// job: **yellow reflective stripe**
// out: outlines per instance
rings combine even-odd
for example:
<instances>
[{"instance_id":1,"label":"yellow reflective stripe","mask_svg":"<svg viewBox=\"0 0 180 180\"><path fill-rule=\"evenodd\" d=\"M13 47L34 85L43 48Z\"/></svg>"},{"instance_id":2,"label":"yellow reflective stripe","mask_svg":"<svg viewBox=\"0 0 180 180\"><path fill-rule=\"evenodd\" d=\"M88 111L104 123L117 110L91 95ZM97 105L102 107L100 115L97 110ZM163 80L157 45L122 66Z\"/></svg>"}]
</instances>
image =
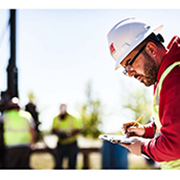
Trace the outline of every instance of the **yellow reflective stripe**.
<instances>
[{"instance_id":1,"label":"yellow reflective stripe","mask_svg":"<svg viewBox=\"0 0 180 180\"><path fill-rule=\"evenodd\" d=\"M16 129L10 128L6 128L6 131L11 132L29 132L29 129Z\"/></svg>"},{"instance_id":2,"label":"yellow reflective stripe","mask_svg":"<svg viewBox=\"0 0 180 180\"><path fill-rule=\"evenodd\" d=\"M176 62L174 63L167 68L162 75L159 81L158 86L159 86L158 89L158 95L160 92L162 87L162 83L164 79L175 66L180 65L180 62Z\"/></svg>"},{"instance_id":3,"label":"yellow reflective stripe","mask_svg":"<svg viewBox=\"0 0 180 180\"><path fill-rule=\"evenodd\" d=\"M156 121L157 127L159 129L161 128L161 124L159 118L159 102L160 92L162 87L163 81L165 78L169 73L175 66L180 65L180 62L176 62L174 63L167 68L162 75L157 86L154 97L153 104L153 115Z\"/></svg>"},{"instance_id":4,"label":"yellow reflective stripe","mask_svg":"<svg viewBox=\"0 0 180 180\"><path fill-rule=\"evenodd\" d=\"M153 104L153 113L152 111L153 116L155 119L158 131L160 129L162 125L161 124L159 118L159 99L160 93L162 86L163 81L165 78L174 67L178 65L180 66L180 62L176 62L174 63L167 68L162 75L157 86L154 97ZM180 159L175 159L177 160L166 161L159 163L161 164L161 168L164 169L180 169Z\"/></svg>"},{"instance_id":5,"label":"yellow reflective stripe","mask_svg":"<svg viewBox=\"0 0 180 180\"><path fill-rule=\"evenodd\" d=\"M166 163L166 161L164 162L159 163L161 164L161 169L165 169L163 170L170 169L180 169L180 159L176 159L176 160L167 161Z\"/></svg>"}]
</instances>

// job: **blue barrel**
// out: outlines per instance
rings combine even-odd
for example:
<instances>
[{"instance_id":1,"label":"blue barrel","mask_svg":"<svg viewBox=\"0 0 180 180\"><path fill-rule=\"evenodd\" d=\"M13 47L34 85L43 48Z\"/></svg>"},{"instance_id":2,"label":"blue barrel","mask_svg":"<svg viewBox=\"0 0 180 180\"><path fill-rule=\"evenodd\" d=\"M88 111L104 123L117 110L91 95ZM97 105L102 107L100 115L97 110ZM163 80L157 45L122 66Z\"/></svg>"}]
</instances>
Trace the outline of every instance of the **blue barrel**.
<instances>
[{"instance_id":1,"label":"blue barrel","mask_svg":"<svg viewBox=\"0 0 180 180\"><path fill-rule=\"evenodd\" d=\"M127 156L129 151L127 149L122 146L117 144L113 144L107 141L103 141L103 144L101 149L102 157L102 169L128 169L128 158Z\"/></svg>"}]
</instances>

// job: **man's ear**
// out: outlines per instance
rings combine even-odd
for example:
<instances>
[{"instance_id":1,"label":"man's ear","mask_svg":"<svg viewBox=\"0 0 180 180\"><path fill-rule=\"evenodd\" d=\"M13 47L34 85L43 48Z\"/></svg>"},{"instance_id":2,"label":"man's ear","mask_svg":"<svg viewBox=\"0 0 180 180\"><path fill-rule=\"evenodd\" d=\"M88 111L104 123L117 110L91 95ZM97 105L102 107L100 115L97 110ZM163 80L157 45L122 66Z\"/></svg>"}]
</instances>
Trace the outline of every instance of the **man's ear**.
<instances>
[{"instance_id":1,"label":"man's ear","mask_svg":"<svg viewBox=\"0 0 180 180\"><path fill-rule=\"evenodd\" d=\"M147 52L150 57L151 55L151 58L155 58L157 55L157 46L152 42L148 42L146 46L146 52Z\"/></svg>"}]
</instances>

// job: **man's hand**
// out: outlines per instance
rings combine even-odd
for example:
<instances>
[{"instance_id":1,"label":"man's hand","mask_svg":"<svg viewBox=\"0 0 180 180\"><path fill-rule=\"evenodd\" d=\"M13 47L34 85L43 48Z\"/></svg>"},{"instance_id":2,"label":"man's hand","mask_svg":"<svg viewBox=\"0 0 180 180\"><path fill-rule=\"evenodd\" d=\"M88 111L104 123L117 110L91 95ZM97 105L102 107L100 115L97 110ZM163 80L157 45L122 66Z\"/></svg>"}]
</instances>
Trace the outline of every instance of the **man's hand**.
<instances>
[{"instance_id":1,"label":"man's hand","mask_svg":"<svg viewBox=\"0 0 180 180\"><path fill-rule=\"evenodd\" d=\"M136 122L135 121L131 121L131 122L124 123L122 129L122 131L127 132L126 135L127 137L136 136L142 137L145 133L145 131L144 126L138 123L139 124L135 124L137 125L135 126L132 125Z\"/></svg>"},{"instance_id":2,"label":"man's hand","mask_svg":"<svg viewBox=\"0 0 180 180\"><path fill-rule=\"evenodd\" d=\"M146 140L144 138L138 137L130 137L130 138L133 142L133 143L129 145L120 143L120 145L124 146L125 148L129 149L130 152L136 155L140 156L141 154L141 144Z\"/></svg>"},{"instance_id":3,"label":"man's hand","mask_svg":"<svg viewBox=\"0 0 180 180\"><path fill-rule=\"evenodd\" d=\"M72 131L71 136L74 136L82 132L82 130L80 129L76 129Z\"/></svg>"}]
</instances>

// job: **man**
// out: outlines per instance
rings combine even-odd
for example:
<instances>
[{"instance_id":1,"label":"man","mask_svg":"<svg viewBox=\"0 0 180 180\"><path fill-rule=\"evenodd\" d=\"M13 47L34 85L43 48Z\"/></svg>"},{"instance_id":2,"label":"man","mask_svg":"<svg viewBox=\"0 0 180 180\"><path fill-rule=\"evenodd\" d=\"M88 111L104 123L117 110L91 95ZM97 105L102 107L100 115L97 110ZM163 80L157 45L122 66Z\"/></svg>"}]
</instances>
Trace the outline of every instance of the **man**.
<instances>
[{"instance_id":1,"label":"man","mask_svg":"<svg viewBox=\"0 0 180 180\"><path fill-rule=\"evenodd\" d=\"M78 135L81 131L81 125L80 121L68 113L67 112L67 108L66 104L61 104L60 109L60 114L56 116L53 120L52 131L52 133L58 136L58 140L56 156L56 165L55 169L63 169L63 167L62 165L64 157L67 157L68 159L68 168L71 169L75 169L76 167L76 163L78 151L77 139Z\"/></svg>"},{"instance_id":2,"label":"man","mask_svg":"<svg viewBox=\"0 0 180 180\"><path fill-rule=\"evenodd\" d=\"M179 131L180 127L180 107L179 109L180 96L180 38L176 36L172 38L166 49L162 43L163 41L162 35L156 33L158 33L162 27L154 28L144 22L135 18L128 18L123 20L112 28L108 35L108 41L111 54L116 61L116 70L121 66L125 68L123 73L138 80L146 86L154 85L153 117L154 121L146 125L142 125L138 123L137 127L132 127L134 122L125 123L123 126L123 130L128 132L127 134L133 141L132 145L123 145L136 155L140 155L142 154L150 157L156 161L161 162L161 169L180 169L180 135ZM156 129L159 133L159 136L153 137L157 134ZM130 137L134 133L136 137Z\"/></svg>"},{"instance_id":3,"label":"man","mask_svg":"<svg viewBox=\"0 0 180 180\"><path fill-rule=\"evenodd\" d=\"M4 139L6 150L6 168L9 169L30 169L29 162L30 155L31 151L30 146L33 145L34 139L34 126L32 117L29 113L25 111L20 109L19 102L18 98L14 97L8 103L7 108L4 112L3 114L4 134Z\"/></svg>"}]
</instances>

